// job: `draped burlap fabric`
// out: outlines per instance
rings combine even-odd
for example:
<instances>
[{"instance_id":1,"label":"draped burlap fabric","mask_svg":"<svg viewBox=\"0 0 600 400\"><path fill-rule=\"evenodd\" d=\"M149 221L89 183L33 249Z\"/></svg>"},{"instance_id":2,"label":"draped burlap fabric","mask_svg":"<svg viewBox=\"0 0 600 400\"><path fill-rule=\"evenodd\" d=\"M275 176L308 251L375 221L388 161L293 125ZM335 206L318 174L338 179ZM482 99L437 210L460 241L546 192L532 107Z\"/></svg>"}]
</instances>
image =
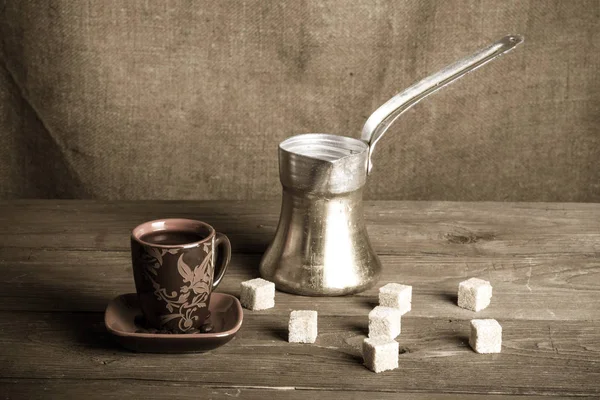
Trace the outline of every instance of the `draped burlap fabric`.
<instances>
[{"instance_id":1,"label":"draped burlap fabric","mask_svg":"<svg viewBox=\"0 0 600 400\"><path fill-rule=\"evenodd\" d=\"M600 201L600 1L558 0L437 0L267 1L61 0L1 0L0 5L0 198L199 199L275 199L280 193L276 147L281 140L297 133L324 132L357 137L368 115L391 96L425 76L510 32L526 36L524 45L415 106L393 126L379 144L365 195L371 199Z\"/></svg>"}]
</instances>

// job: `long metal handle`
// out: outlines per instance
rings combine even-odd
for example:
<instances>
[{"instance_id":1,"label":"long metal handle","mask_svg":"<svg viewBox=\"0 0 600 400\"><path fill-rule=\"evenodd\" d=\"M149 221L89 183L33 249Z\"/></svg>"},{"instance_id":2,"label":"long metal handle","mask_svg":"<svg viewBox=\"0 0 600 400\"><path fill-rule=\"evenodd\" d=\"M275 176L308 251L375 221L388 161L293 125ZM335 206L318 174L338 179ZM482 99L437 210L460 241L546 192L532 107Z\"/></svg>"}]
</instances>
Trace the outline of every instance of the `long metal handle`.
<instances>
[{"instance_id":1,"label":"long metal handle","mask_svg":"<svg viewBox=\"0 0 600 400\"><path fill-rule=\"evenodd\" d=\"M459 61L448 66L436 73L422 80L396 95L381 106L368 118L362 130L361 139L369 145L368 167L367 171L370 173L372 165L371 158L375 145L395 120L403 113L429 95L512 49L525 40L521 35L509 35L495 43Z\"/></svg>"}]
</instances>

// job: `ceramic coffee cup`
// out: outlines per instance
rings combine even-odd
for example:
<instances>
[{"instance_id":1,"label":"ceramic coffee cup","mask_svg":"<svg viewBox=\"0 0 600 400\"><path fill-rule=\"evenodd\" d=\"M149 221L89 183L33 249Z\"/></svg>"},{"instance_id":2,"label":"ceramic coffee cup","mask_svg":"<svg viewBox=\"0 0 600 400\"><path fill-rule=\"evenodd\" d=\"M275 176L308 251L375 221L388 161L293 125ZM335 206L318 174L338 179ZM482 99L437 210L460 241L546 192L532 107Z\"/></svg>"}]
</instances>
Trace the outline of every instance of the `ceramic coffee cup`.
<instances>
[{"instance_id":1,"label":"ceramic coffee cup","mask_svg":"<svg viewBox=\"0 0 600 400\"><path fill-rule=\"evenodd\" d=\"M141 308L147 323L151 327L175 333L197 332L207 321L210 315L208 308L211 294L223 278L231 257L231 246L227 236L217 232L209 224L199 221L187 219L163 219L144 223L133 229L131 238L132 263L136 288Z\"/></svg>"}]
</instances>

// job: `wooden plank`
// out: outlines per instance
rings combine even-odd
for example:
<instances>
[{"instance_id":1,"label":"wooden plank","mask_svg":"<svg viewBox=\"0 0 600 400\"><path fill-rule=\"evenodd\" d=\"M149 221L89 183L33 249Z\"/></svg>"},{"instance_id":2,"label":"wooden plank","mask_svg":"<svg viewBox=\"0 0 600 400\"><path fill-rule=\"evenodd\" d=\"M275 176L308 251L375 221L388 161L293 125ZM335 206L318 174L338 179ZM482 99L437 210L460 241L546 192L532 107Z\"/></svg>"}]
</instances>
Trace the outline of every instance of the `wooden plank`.
<instances>
[{"instance_id":1,"label":"wooden plank","mask_svg":"<svg viewBox=\"0 0 600 400\"><path fill-rule=\"evenodd\" d=\"M309 298L278 293L275 309L258 312L245 311L245 323L238 337L227 346L204 355L154 355L125 352L110 339L103 326L101 312L109 300L118 294L133 291L129 254L129 229L141 221L167 216L204 219L230 236L236 249L231 269L219 290L237 295L240 281L255 277L260 257L275 230L280 205L275 202L139 202L117 203L66 201L0 202L0 223L11 228L0 233L0 328L0 392L14 395L38 393L35 388L46 388L48 393L77 393L88 383L123 394L130 382L140 386L129 394L140 393L147 383L168 395L171 388L179 396L188 389L211 396L239 395L248 398L272 395L269 388L295 389L280 391L291 398L330 394L335 397L364 396L376 390L378 399L397 391L417 398L431 398L433 393L462 397L466 394L600 396L600 260L600 204L393 202L367 202L365 212L371 239L385 266L380 285L394 280L414 285L413 310L403 318L401 369L376 375L361 366L359 346L366 331L366 314L376 303L376 289L343 298ZM474 354L465 343L469 318L497 318L505 329L503 354L486 356ZM320 335L316 345L292 345L284 341L289 310L310 307L320 311ZM492 280L494 297L490 308L476 314L455 306L457 283L473 275ZM19 383L31 382L31 391L23 392Z\"/></svg>"},{"instance_id":2,"label":"wooden plank","mask_svg":"<svg viewBox=\"0 0 600 400\"><path fill-rule=\"evenodd\" d=\"M322 314L335 315L364 315L377 303L377 287L394 280L414 285L413 316L471 319L474 313L455 307L457 284L468 277L475 276L490 280L495 288L492 306L476 315L484 317L497 317L519 319L579 320L600 320L600 260L588 257L550 256L519 259L504 256L492 258L432 256L407 257L401 256L381 256L385 268L381 282L374 288L357 295L340 298L309 298L281 293L277 293L277 306L272 312L284 315L293 309L306 308L308 304ZM22 250L2 248L0 252L0 310L59 311L102 311L111 299L122 293L134 292L129 251L99 252L61 250L51 251L30 249L24 254ZM230 270L218 290L238 296L240 282L257 276L260 255L235 254Z\"/></svg>"},{"instance_id":3,"label":"wooden plank","mask_svg":"<svg viewBox=\"0 0 600 400\"><path fill-rule=\"evenodd\" d=\"M105 332L101 313L61 313L1 312L0 317L0 357L3 367L2 377L12 379L101 380L131 380L176 382L212 386L254 387L269 386L327 390L513 394L530 395L600 396L600 321L578 322L500 320L504 330L502 354L477 355L467 345L468 321L433 318L406 317L403 323L403 331L399 339L401 349L399 369L380 374L374 374L361 365L360 347L367 325L365 318L350 316L322 316L319 321L320 333L315 345L290 344L285 341L286 321L276 315L256 314L248 315L237 338L220 349L200 355L167 355L137 354L120 349Z\"/></svg>"},{"instance_id":4,"label":"wooden plank","mask_svg":"<svg viewBox=\"0 0 600 400\"><path fill-rule=\"evenodd\" d=\"M221 387L208 387L201 384L182 382L157 382L145 380L140 381L124 380L63 380L45 379L40 380L32 379L0 379L0 393L3 393L5 399L26 399L33 400L65 398L84 398L88 400L121 400L128 397L133 398L175 398L183 400L214 399L264 399L269 397L284 400L326 399L363 400L367 398L374 398L375 394L371 392L361 391L336 391L312 389L298 389L291 387L268 388L258 387L238 386L225 388ZM468 394L462 393L458 394L416 393L401 393L401 398L405 400L458 400L462 399L523 400L539 400L549 398L545 396L521 396ZM380 400L397 400L400 394L392 392L376 392L376 398ZM562 396L561 399L577 399L582 397L566 397Z\"/></svg>"},{"instance_id":5,"label":"wooden plank","mask_svg":"<svg viewBox=\"0 0 600 400\"><path fill-rule=\"evenodd\" d=\"M600 241L600 204L546 203L492 203L416 202L365 202L365 216L369 233L376 251L381 254L417 255L428 254L459 256L480 256L511 255L521 257L536 255L584 254L597 258ZM262 253L270 241L277 226L280 203L271 201L229 202L224 201L204 202L123 202L113 203L86 201L0 201L0 224L11 227L10 231L0 232L0 239L4 247L95 250L125 250L129 248L129 231L137 224L147 220L166 217L185 217L205 220L230 237L236 252Z\"/></svg>"}]
</instances>

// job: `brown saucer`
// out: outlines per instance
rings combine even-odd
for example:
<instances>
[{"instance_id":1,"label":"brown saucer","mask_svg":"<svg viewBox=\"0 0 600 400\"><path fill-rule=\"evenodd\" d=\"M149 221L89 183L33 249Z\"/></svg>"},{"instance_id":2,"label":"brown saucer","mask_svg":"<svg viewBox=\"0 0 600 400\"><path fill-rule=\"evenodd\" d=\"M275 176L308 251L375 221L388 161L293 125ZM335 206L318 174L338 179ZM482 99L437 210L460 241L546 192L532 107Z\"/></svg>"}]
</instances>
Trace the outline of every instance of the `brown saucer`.
<instances>
[{"instance_id":1,"label":"brown saucer","mask_svg":"<svg viewBox=\"0 0 600 400\"><path fill-rule=\"evenodd\" d=\"M146 329L136 324L140 320L141 314L137 294L129 293L117 297L108 304L105 314L105 324L107 329L121 345L128 349L138 352L161 353L172 353L205 352L219 347L230 341L241 327L243 319L243 312L237 297L222 293L212 293L210 301L209 310L211 314L210 320L211 331L206 333L171 334L165 333L141 333Z\"/></svg>"}]
</instances>

